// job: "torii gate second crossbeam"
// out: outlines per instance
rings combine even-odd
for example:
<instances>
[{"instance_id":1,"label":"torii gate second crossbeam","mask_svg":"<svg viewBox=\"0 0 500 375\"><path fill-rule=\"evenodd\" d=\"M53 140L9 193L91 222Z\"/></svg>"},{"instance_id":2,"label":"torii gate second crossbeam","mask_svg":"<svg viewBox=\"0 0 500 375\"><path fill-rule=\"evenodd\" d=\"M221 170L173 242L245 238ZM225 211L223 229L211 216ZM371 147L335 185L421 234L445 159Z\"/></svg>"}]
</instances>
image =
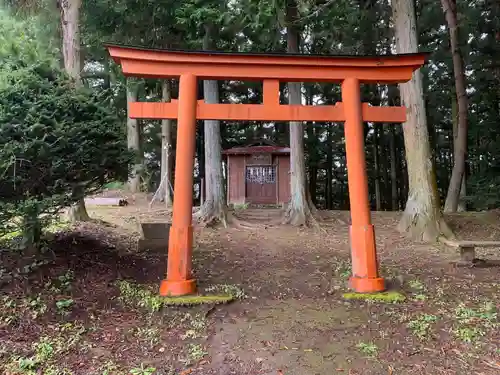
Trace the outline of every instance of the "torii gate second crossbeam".
<instances>
[{"instance_id":1,"label":"torii gate second crossbeam","mask_svg":"<svg viewBox=\"0 0 500 375\"><path fill-rule=\"evenodd\" d=\"M193 178L195 150L196 120L312 121L335 122L344 122L351 217L350 238L352 266L351 288L357 292L376 292L385 290L384 280L379 276L374 231L370 216L367 175L365 161L363 122L403 123L406 119L406 109L402 107L373 107L361 102L360 83L397 83L409 81L414 71L424 64L426 54L410 54L373 57L359 56L333 56L257 54L158 50L112 45L107 45L110 54L116 63L121 65L124 75L129 76L166 79L180 77L179 99L168 103L129 103L129 116L133 118L164 119L178 119L176 153L173 216L169 239L167 274L160 287L160 294L164 296L178 296L195 293L196 285L191 273L193 232L192 226ZM226 79L263 81L263 104L210 104L197 100L198 79ZM342 102L332 106L280 105L279 100L279 81L288 82L337 82L342 84Z\"/></svg>"}]
</instances>

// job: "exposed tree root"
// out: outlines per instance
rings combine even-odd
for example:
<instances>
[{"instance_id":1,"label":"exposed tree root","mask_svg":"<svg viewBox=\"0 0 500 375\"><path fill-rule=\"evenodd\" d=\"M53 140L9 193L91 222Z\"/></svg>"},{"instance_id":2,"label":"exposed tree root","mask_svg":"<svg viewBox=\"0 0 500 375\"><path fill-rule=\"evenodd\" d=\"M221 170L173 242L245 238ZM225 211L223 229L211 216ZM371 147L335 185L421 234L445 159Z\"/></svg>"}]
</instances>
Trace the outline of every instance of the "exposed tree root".
<instances>
[{"instance_id":1,"label":"exposed tree root","mask_svg":"<svg viewBox=\"0 0 500 375\"><path fill-rule=\"evenodd\" d=\"M321 219L318 214L318 210L312 204L312 202L308 202L309 204L302 208L294 208L291 202L287 208L281 221L282 224L287 225L285 224L296 226L310 227L318 230L326 232L320 225L319 222Z\"/></svg>"},{"instance_id":2,"label":"exposed tree root","mask_svg":"<svg viewBox=\"0 0 500 375\"><path fill-rule=\"evenodd\" d=\"M237 217L234 213L226 211L224 220L224 223L220 218L213 215L209 217L202 216L200 210L193 214L193 221L195 221L197 226L204 227L216 228L222 224L226 229L228 227L245 230L256 230L265 229L267 225L258 224L249 222L241 219Z\"/></svg>"},{"instance_id":3,"label":"exposed tree root","mask_svg":"<svg viewBox=\"0 0 500 375\"><path fill-rule=\"evenodd\" d=\"M242 220L238 218L233 214L230 214L230 219L231 217L230 223L232 227L234 227L245 230L254 230L265 229L267 225L252 223Z\"/></svg>"},{"instance_id":4,"label":"exposed tree root","mask_svg":"<svg viewBox=\"0 0 500 375\"><path fill-rule=\"evenodd\" d=\"M194 215L195 220L202 226L211 227L217 226L218 224L222 224L226 229L228 225L228 214L227 207L221 202L217 202L213 200L206 200L200 208Z\"/></svg>"},{"instance_id":5,"label":"exposed tree root","mask_svg":"<svg viewBox=\"0 0 500 375\"><path fill-rule=\"evenodd\" d=\"M440 236L443 236L450 239L455 238L455 235L446 222L440 212L434 212L432 209L426 210L409 200L405 210L398 225L398 230L402 233L407 233L413 240L428 242L436 242Z\"/></svg>"},{"instance_id":6,"label":"exposed tree root","mask_svg":"<svg viewBox=\"0 0 500 375\"><path fill-rule=\"evenodd\" d=\"M68 219L72 224L79 222L86 221L90 221L90 217L86 209L85 203L83 198L80 198L74 205L70 206L69 210L68 211Z\"/></svg>"}]
</instances>

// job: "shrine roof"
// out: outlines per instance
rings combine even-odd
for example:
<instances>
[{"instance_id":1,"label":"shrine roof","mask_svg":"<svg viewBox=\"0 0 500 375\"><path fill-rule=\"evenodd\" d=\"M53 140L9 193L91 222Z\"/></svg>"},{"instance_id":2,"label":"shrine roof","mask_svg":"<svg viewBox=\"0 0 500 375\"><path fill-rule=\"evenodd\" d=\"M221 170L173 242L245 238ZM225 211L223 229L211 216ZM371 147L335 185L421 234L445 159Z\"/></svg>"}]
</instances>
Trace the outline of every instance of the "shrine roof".
<instances>
[{"instance_id":1,"label":"shrine roof","mask_svg":"<svg viewBox=\"0 0 500 375\"><path fill-rule=\"evenodd\" d=\"M258 146L239 146L228 149L221 152L225 155L239 155L258 154L262 153L279 154L289 154L291 148L287 147L268 145L260 145Z\"/></svg>"}]
</instances>

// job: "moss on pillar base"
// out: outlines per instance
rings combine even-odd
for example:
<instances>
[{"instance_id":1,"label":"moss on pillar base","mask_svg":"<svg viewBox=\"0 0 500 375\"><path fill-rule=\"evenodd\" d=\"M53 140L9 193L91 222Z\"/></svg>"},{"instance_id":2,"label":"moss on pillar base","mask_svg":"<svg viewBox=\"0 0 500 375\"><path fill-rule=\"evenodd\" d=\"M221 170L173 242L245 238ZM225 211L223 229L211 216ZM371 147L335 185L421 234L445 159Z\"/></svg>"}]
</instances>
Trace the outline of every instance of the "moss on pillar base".
<instances>
[{"instance_id":1,"label":"moss on pillar base","mask_svg":"<svg viewBox=\"0 0 500 375\"><path fill-rule=\"evenodd\" d=\"M403 294L395 291L387 291L389 292L371 293L344 293L343 296L344 299L355 300L360 300L377 302L390 303L400 303L405 301L407 297Z\"/></svg>"},{"instance_id":2,"label":"moss on pillar base","mask_svg":"<svg viewBox=\"0 0 500 375\"><path fill-rule=\"evenodd\" d=\"M228 303L237 298L233 295L227 294L229 295L192 295L176 297L161 297L163 305L168 306L189 306L205 304L221 304Z\"/></svg>"}]
</instances>

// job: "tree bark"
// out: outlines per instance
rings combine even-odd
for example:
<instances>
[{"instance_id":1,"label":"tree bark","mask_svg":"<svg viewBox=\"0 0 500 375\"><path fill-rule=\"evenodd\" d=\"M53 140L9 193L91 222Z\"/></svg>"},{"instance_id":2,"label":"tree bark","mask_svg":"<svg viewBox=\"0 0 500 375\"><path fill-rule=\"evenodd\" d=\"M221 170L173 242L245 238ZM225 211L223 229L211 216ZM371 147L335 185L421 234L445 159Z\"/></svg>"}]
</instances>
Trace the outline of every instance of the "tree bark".
<instances>
[{"instance_id":1,"label":"tree bark","mask_svg":"<svg viewBox=\"0 0 500 375\"><path fill-rule=\"evenodd\" d=\"M409 189L408 198L404 212L398 227L400 231L408 233L412 238L427 241L436 241L441 234L451 236L451 232L443 219L440 207L436 181L435 170L429 143L429 136L426 121L426 111L423 98L422 78L420 70L416 70L410 82L400 85L402 103L407 107L407 121L403 126L409 182ZM413 0L393 0L392 3L397 53L416 53L418 48L415 9Z\"/></svg>"},{"instance_id":2,"label":"tree bark","mask_svg":"<svg viewBox=\"0 0 500 375\"><path fill-rule=\"evenodd\" d=\"M81 53L80 36L79 21L81 4L81 0L59 0L59 5L61 22L62 36L62 48L64 67L69 76L74 79L77 86L82 84L80 76L82 68L81 63Z\"/></svg>"},{"instance_id":3,"label":"tree bark","mask_svg":"<svg viewBox=\"0 0 500 375\"><path fill-rule=\"evenodd\" d=\"M450 47L452 55L458 110L458 128L456 134L456 139L454 142L454 162L447 195L444 208L445 212L457 212L460 200L460 194L464 178L467 149L468 107L465 78L464 64L459 45L459 32L457 18L457 13L456 0L441 0L441 3L448 27L450 39Z\"/></svg>"},{"instance_id":4,"label":"tree bark","mask_svg":"<svg viewBox=\"0 0 500 375\"><path fill-rule=\"evenodd\" d=\"M82 67L79 20L80 16L81 0L59 0L60 19L62 34L62 48L63 62L65 70L74 81L75 86L82 86L81 73ZM84 191L79 187L75 187L73 194L79 199L76 204L70 207L68 214L69 220L73 223L80 221L89 221L90 218L86 209L84 199Z\"/></svg>"},{"instance_id":5,"label":"tree bark","mask_svg":"<svg viewBox=\"0 0 500 375\"><path fill-rule=\"evenodd\" d=\"M141 175L142 167L141 146L140 141L141 137L139 124L137 119L127 117L127 140L128 148L132 150L136 153L135 157L136 162L134 164L128 179L128 187L130 192L135 193L140 192ZM127 84L126 88L127 92L127 114L129 111L131 102L137 101L138 93L138 84L130 79L127 79Z\"/></svg>"},{"instance_id":6,"label":"tree bark","mask_svg":"<svg viewBox=\"0 0 500 375\"><path fill-rule=\"evenodd\" d=\"M382 204L382 209L386 211L391 210L390 206L391 198L391 191L389 173L389 155L387 151L387 134L390 130L390 125L385 124L381 126L380 132L381 136L380 135L381 145L380 149L381 169L381 182L383 194L382 195L383 199Z\"/></svg>"},{"instance_id":7,"label":"tree bark","mask_svg":"<svg viewBox=\"0 0 500 375\"><path fill-rule=\"evenodd\" d=\"M161 147L162 151L161 158L161 180L160 184L163 184L163 190L161 194L164 200L166 208L170 208L172 205L172 190L171 186L172 162L172 154L173 150L172 143L172 119L163 119L161 123L161 140L162 142ZM171 84L170 80L164 80L162 83L162 102L171 102Z\"/></svg>"},{"instance_id":8,"label":"tree bark","mask_svg":"<svg viewBox=\"0 0 500 375\"><path fill-rule=\"evenodd\" d=\"M459 126L458 105L455 93L452 93L451 97L452 101L452 113L453 135L453 144L454 156L457 149L457 145L459 134ZM466 212L466 169L464 169L464 173L462 179L457 212ZM446 205L445 204L444 212L450 212L452 211L448 211Z\"/></svg>"},{"instance_id":9,"label":"tree bark","mask_svg":"<svg viewBox=\"0 0 500 375\"><path fill-rule=\"evenodd\" d=\"M38 207L29 207L29 210L25 214L23 218L22 227L22 235L20 247L24 251L28 254L32 254L36 253L36 246L40 243L42 232L42 230L39 216Z\"/></svg>"},{"instance_id":10,"label":"tree bark","mask_svg":"<svg viewBox=\"0 0 500 375\"><path fill-rule=\"evenodd\" d=\"M302 122L295 122L291 121L289 126L290 140L290 170L291 198L284 216L283 223L295 225L307 225L314 220L313 215L315 208L306 189L306 182L305 161L303 140L304 138L304 128ZM300 33L296 26L298 15L297 5L295 0L287 0L286 5L287 33L287 53L299 53ZM292 105L302 105L301 83L295 82L293 83L288 83L288 102Z\"/></svg>"},{"instance_id":11,"label":"tree bark","mask_svg":"<svg viewBox=\"0 0 500 375\"><path fill-rule=\"evenodd\" d=\"M316 126L312 121L306 123L306 128L308 140L307 144L308 146L307 152L309 156L309 185L308 190L312 204L316 206L317 200L317 181L319 157L318 152L318 147L316 133ZM310 85L306 90L306 105L313 105L313 99L312 88Z\"/></svg>"},{"instance_id":12,"label":"tree bark","mask_svg":"<svg viewBox=\"0 0 500 375\"><path fill-rule=\"evenodd\" d=\"M205 172L205 192L204 201L198 214L198 219L207 224L214 224L217 222L222 222L224 226L227 226L227 205L225 195L222 168L222 150L220 126L220 121L216 120L204 120ZM203 83L204 99L206 103L215 104L219 103L219 91L218 82L213 80L205 80ZM212 41L213 35L211 25L205 25L205 34L203 42L203 46L204 50L209 50L214 46Z\"/></svg>"},{"instance_id":13,"label":"tree bark","mask_svg":"<svg viewBox=\"0 0 500 375\"><path fill-rule=\"evenodd\" d=\"M397 124L390 124L386 126L389 128L389 146L390 168L391 192L391 207L393 211L398 211L400 207L399 200L399 193L398 185L399 187L397 176L398 178L398 166L397 135L397 131L396 126L400 126ZM391 106L399 105L399 101L397 99L399 94L397 88L393 85L388 85L388 105Z\"/></svg>"},{"instance_id":14,"label":"tree bark","mask_svg":"<svg viewBox=\"0 0 500 375\"><path fill-rule=\"evenodd\" d=\"M329 210L333 209L333 167L334 169L333 162L333 147L332 132L332 128L330 124L327 128L327 163L326 180L327 178L325 193L326 191L326 199L325 197L326 204L326 208Z\"/></svg>"},{"instance_id":15,"label":"tree bark","mask_svg":"<svg viewBox=\"0 0 500 375\"><path fill-rule=\"evenodd\" d=\"M389 139L390 161L391 190L391 206L393 211L399 211L399 196L398 192L397 171L397 161L396 154L397 156L396 147L396 131L394 125L389 125L390 127Z\"/></svg>"},{"instance_id":16,"label":"tree bark","mask_svg":"<svg viewBox=\"0 0 500 375\"><path fill-rule=\"evenodd\" d=\"M375 125L373 129L373 137L372 150L374 161L374 177L375 193L375 197L376 211L381 211L382 207L381 191L380 176L380 167L379 163L380 163L379 157L378 142L379 135L378 134L378 125Z\"/></svg>"}]
</instances>

